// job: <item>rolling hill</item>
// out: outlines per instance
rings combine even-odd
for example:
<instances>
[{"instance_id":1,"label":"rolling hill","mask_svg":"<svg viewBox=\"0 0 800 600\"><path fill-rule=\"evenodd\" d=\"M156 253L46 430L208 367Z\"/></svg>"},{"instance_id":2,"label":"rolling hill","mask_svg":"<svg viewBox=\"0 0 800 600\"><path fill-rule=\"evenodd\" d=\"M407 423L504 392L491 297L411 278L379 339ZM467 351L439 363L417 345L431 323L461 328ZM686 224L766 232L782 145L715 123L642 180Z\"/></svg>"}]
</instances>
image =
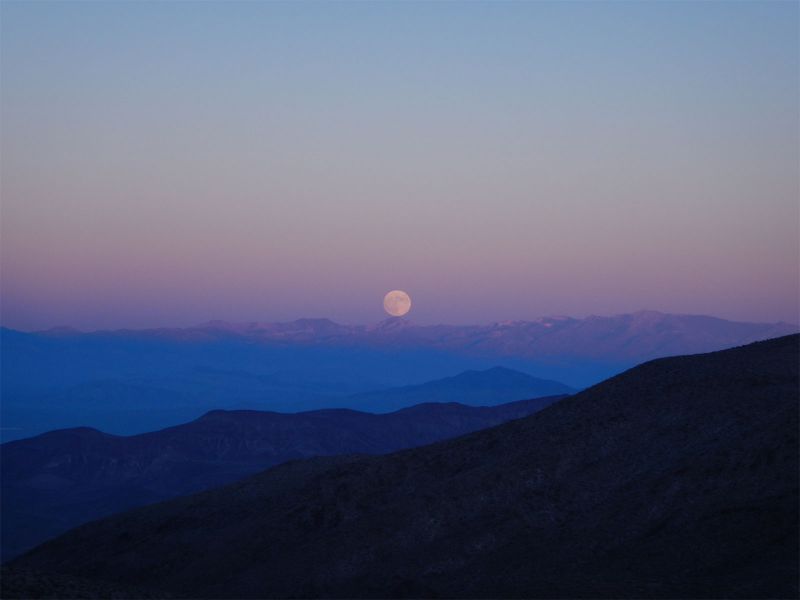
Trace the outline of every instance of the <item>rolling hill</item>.
<instances>
[{"instance_id":1,"label":"rolling hill","mask_svg":"<svg viewBox=\"0 0 800 600\"><path fill-rule=\"evenodd\" d=\"M88 427L55 431L0 446L0 481L2 485L2 555L5 560L77 525L130 508L228 483L291 459L342 454L380 454L445 439L529 415L561 398L555 396L488 407L470 407L455 403L423 404L382 415L339 409L289 414L254 411L213 411L192 422L154 432L125 437L112 435Z\"/></svg>"}]
</instances>

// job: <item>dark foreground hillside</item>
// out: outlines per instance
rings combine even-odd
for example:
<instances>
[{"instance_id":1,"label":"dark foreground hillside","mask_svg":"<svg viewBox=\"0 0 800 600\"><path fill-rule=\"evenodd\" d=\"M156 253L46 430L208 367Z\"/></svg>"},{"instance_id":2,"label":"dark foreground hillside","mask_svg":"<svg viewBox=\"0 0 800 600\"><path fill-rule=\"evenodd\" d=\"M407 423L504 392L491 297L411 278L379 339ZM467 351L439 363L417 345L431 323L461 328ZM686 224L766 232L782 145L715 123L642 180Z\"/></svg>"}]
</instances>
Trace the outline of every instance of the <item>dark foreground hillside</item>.
<instances>
[{"instance_id":1,"label":"dark foreground hillside","mask_svg":"<svg viewBox=\"0 0 800 600\"><path fill-rule=\"evenodd\" d=\"M324 410L290 414L256 411L213 411L189 423L149 433L131 436L114 436L89 428L59 430L0 446L0 480L2 484L2 556L4 561L82 523L143 505L229 483L292 459L342 454L381 454L450 438L533 414L564 396L555 396L509 403L492 407L470 407L455 403L423 404L392 413L379 415L351 410Z\"/></svg>"},{"instance_id":2,"label":"dark foreground hillside","mask_svg":"<svg viewBox=\"0 0 800 600\"><path fill-rule=\"evenodd\" d=\"M522 420L446 442L380 457L321 459L288 463L230 486L152 506L82 526L14 561L11 566L169 592L184 597L529 597L790 598L798 594L798 336L790 336L717 353L663 359L647 363ZM5 589L4 598L21 592Z\"/></svg>"}]
</instances>

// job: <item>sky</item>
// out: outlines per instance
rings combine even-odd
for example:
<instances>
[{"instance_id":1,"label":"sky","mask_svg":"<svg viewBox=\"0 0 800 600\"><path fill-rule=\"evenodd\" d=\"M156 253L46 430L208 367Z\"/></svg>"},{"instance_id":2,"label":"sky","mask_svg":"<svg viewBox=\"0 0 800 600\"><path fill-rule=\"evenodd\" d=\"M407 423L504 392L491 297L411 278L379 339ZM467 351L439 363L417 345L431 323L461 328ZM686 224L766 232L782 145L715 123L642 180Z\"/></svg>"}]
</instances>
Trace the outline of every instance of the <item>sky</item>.
<instances>
[{"instance_id":1,"label":"sky","mask_svg":"<svg viewBox=\"0 0 800 600\"><path fill-rule=\"evenodd\" d=\"M0 314L3 326L29 330L65 325L86 329L191 325L212 319L278 321L320 316L347 323L370 323L383 319L382 296L391 289L406 289L414 302L409 318L418 323L479 323L553 315L617 314L643 309L719 316L738 320L798 322L799 185L798 4L793 2L353 2L56 2L3 2L0 8Z\"/></svg>"}]
</instances>

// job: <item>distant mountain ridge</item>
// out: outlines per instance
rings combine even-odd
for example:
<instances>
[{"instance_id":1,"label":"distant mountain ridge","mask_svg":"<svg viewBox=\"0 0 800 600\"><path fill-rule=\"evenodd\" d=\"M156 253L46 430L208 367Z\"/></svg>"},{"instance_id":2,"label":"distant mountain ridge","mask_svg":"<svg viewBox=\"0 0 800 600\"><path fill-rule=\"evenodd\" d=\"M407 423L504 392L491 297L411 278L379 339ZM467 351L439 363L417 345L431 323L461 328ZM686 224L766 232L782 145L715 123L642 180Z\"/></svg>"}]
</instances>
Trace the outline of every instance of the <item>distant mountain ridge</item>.
<instances>
[{"instance_id":1,"label":"distant mountain ridge","mask_svg":"<svg viewBox=\"0 0 800 600\"><path fill-rule=\"evenodd\" d=\"M126 437L112 435L87 427L53 431L0 446L0 481L2 485L2 554L5 559L83 522L149 503L227 483L280 463L299 458L345 454L379 454L441 440L527 416L559 399L561 395L488 407L471 407L456 403L427 403L380 415L351 410L331 409L292 414L241 410L234 411L214 410L191 422L158 431Z\"/></svg>"},{"instance_id":2,"label":"distant mountain ridge","mask_svg":"<svg viewBox=\"0 0 800 600\"><path fill-rule=\"evenodd\" d=\"M573 394L576 390L557 381L539 379L523 373L502 367L495 367L485 370L469 370L452 377L436 380L413 386L406 386L353 395L341 400L341 405L376 412L387 412L422 403L447 402L457 398L460 403L472 406L490 406L516 399Z\"/></svg>"},{"instance_id":3,"label":"distant mountain ridge","mask_svg":"<svg viewBox=\"0 0 800 600\"><path fill-rule=\"evenodd\" d=\"M784 322L768 323L737 322L709 316L671 314L645 310L628 314L579 318L560 316L543 317L532 321L505 321L484 325L417 325L407 319L393 317L373 325L343 325L326 318L306 318L288 322L257 322L233 323L222 321L210 321L193 327L99 331L88 333L69 332L63 328L36 333L40 335L126 336L171 338L186 341L206 341L231 337L243 337L254 340L290 343L365 344L398 343L533 358L568 356L589 358L642 360L677 353L685 354L711 351L798 332L800 326Z\"/></svg>"},{"instance_id":4,"label":"distant mountain ridge","mask_svg":"<svg viewBox=\"0 0 800 600\"><path fill-rule=\"evenodd\" d=\"M329 458L290 462L229 486L151 506L84 525L13 561L10 566L73 577L95 578L121 586L143 586L187 597L242 598L328 597L587 598L795 598L798 593L798 371L800 367L800 336L794 335L709 354L668 358L649 362L524 418L453 440L382 456Z\"/></svg>"},{"instance_id":5,"label":"distant mountain ridge","mask_svg":"<svg viewBox=\"0 0 800 600\"><path fill-rule=\"evenodd\" d=\"M197 366L182 377L168 376L160 380L121 379L111 378L80 383L40 398L7 399L3 410L4 422L14 424L14 409L39 425L50 424L45 430L84 426L104 429L109 425L116 427L114 433L128 434L157 429L196 418L199 412L218 409L273 410L279 412L296 412L304 406L297 399L308 398L315 408L348 408L372 413L394 411L417 404L435 402L457 402L472 406L491 406L518 400L574 393L574 389L559 382L537 378L511 369L496 367L485 370L471 370L452 377L438 379L412 386L390 387L357 394L346 394L347 387L331 382L327 386L279 371L268 375L259 375L247 371ZM4 431L7 440L31 437L21 430ZM120 431L122 425L133 429Z\"/></svg>"},{"instance_id":6,"label":"distant mountain ridge","mask_svg":"<svg viewBox=\"0 0 800 600\"><path fill-rule=\"evenodd\" d=\"M17 439L57 428L87 425L126 435L182 423L215 408L294 412L341 405L351 396L392 388L413 386L469 370L482 370L499 365L540 379L557 381L574 388L584 388L652 358L713 351L797 331L796 325L739 323L710 317L641 312L633 314L580 319L558 317L470 326L421 326L397 317L371 326L341 325L326 319L302 319L289 323L211 323L184 329L123 330L82 333L62 329L31 334L0 328L2 440ZM487 393L480 404L531 397L530 393L490 399ZM427 400L418 396L411 403ZM352 407L373 409L359 404Z\"/></svg>"}]
</instances>

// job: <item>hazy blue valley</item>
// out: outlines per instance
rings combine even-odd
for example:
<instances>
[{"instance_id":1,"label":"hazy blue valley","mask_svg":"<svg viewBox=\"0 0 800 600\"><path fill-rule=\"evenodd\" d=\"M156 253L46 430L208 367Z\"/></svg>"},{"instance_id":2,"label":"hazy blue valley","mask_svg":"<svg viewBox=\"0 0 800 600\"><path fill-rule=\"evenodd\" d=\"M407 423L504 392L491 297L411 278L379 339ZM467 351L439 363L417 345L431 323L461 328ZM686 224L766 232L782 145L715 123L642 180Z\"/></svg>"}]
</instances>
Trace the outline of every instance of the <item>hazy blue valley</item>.
<instances>
[{"instance_id":1,"label":"hazy blue valley","mask_svg":"<svg viewBox=\"0 0 800 600\"><path fill-rule=\"evenodd\" d=\"M213 409L247 409L292 412L335 407L381 412L428 401L449 401L485 405L563 393L586 387L646 360L662 356L710 351L797 331L798 327L786 323L766 324L740 323L707 317L644 312L614 317L554 318L476 326L417 326L404 319L389 319L372 327L340 325L325 319L303 319L289 323L232 324L216 322L186 329L123 330L86 333L61 329L29 334L3 328L0 343L3 359L2 396L2 440L9 441L64 427L89 426L116 434L138 433L190 421ZM497 370L478 375L464 375L465 370L485 371L500 366L520 373Z\"/></svg>"}]
</instances>

